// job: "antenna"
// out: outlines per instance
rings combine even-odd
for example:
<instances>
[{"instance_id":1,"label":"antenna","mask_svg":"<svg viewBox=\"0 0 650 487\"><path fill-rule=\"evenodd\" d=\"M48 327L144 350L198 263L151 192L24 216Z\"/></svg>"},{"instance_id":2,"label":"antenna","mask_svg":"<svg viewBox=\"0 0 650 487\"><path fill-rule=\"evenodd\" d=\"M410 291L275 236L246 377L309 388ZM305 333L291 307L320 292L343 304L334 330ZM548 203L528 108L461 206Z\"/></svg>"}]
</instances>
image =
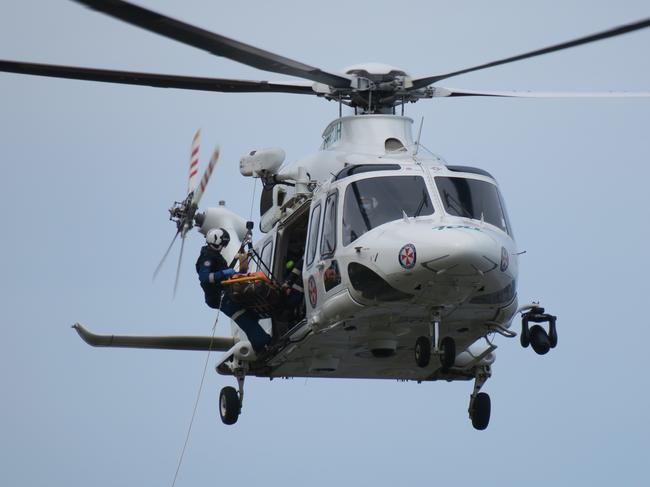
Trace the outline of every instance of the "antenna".
<instances>
[{"instance_id":1,"label":"antenna","mask_svg":"<svg viewBox=\"0 0 650 487\"><path fill-rule=\"evenodd\" d=\"M417 138L415 151L413 155L417 155L419 150L420 145L420 141L422 130L424 120L424 116L422 116L418 132L418 136Z\"/></svg>"}]
</instances>

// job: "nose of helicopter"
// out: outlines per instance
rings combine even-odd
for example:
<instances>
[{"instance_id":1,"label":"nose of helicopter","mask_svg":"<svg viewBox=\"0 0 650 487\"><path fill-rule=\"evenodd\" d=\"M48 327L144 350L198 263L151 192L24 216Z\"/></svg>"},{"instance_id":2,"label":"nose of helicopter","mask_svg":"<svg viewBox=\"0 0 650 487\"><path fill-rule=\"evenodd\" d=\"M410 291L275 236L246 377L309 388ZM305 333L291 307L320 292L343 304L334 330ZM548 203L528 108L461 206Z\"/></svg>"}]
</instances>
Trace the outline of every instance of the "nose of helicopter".
<instances>
[{"instance_id":1,"label":"nose of helicopter","mask_svg":"<svg viewBox=\"0 0 650 487\"><path fill-rule=\"evenodd\" d=\"M459 224L437 224L427 221L404 220L389 223L377 232L369 232L359 240L350 263L347 267L351 285L358 297L383 301L406 300L433 305L444 305L464 302L476 293L489 294L508 288L517 276L517 259L510 260L514 247L514 242L504 234L485 225Z\"/></svg>"},{"instance_id":2,"label":"nose of helicopter","mask_svg":"<svg viewBox=\"0 0 650 487\"><path fill-rule=\"evenodd\" d=\"M459 276L468 275L482 275L500 266L502 255L502 248L498 241L484 231L477 227L471 226L453 227L441 226L435 228L432 235L425 241L421 241L422 251L422 258L421 263L424 268L439 274L446 273Z\"/></svg>"},{"instance_id":3,"label":"nose of helicopter","mask_svg":"<svg viewBox=\"0 0 650 487\"><path fill-rule=\"evenodd\" d=\"M495 238L477 226L463 225L444 225L436 226L399 222L381 236L382 254L386 255L381 264L387 275L402 274L411 275L424 269L429 273L444 274L457 276L480 275L506 264L501 260L507 260L500 244ZM389 254L393 254L392 260Z\"/></svg>"},{"instance_id":4,"label":"nose of helicopter","mask_svg":"<svg viewBox=\"0 0 650 487\"><path fill-rule=\"evenodd\" d=\"M480 288L485 290L493 288L498 289L513 278L508 271L510 252L503 246L504 242L488 230L473 225L442 225L436 226L419 222L396 222L373 241L379 248L375 265L387 281L399 291L413 295L420 295L429 301L434 297L448 301L461 301Z\"/></svg>"}]
</instances>

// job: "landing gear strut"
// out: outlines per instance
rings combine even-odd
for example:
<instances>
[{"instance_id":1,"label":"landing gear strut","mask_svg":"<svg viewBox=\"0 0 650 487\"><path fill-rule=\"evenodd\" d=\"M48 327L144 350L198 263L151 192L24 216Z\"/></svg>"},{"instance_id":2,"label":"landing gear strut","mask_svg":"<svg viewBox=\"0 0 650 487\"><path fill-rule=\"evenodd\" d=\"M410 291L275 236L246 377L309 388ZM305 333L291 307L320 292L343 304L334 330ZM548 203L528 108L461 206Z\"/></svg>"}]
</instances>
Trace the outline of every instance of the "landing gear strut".
<instances>
[{"instance_id":1,"label":"landing gear strut","mask_svg":"<svg viewBox=\"0 0 650 487\"><path fill-rule=\"evenodd\" d=\"M246 356L250 351L241 346L241 349L236 351L231 357L231 361L222 361L217 366L225 365L230 368L238 383L238 388L227 386L221 389L219 400L219 411L222 422L227 425L231 425L236 423L241 412L244 396L244 381L249 368L249 364L247 360L241 360L240 355Z\"/></svg>"},{"instance_id":2,"label":"landing gear strut","mask_svg":"<svg viewBox=\"0 0 650 487\"><path fill-rule=\"evenodd\" d=\"M468 411L473 427L478 430L485 430L489 423L491 411L491 402L490 397L487 393L479 392L481 388L491 375L491 369L489 365L478 367L475 374L475 382L473 392L470 397L470 401Z\"/></svg>"},{"instance_id":3,"label":"landing gear strut","mask_svg":"<svg viewBox=\"0 0 650 487\"><path fill-rule=\"evenodd\" d=\"M454 339L451 337L440 338L440 316L435 314L431 324L430 331L431 338L421 336L416 341L414 350L416 363L419 367L423 368L429 365L432 353L439 356L442 365L441 370L446 373L454 364L456 357L456 345Z\"/></svg>"},{"instance_id":4,"label":"landing gear strut","mask_svg":"<svg viewBox=\"0 0 650 487\"><path fill-rule=\"evenodd\" d=\"M544 308L537 306L531 306L526 313L522 314L522 332L520 337L521 345L525 348L530 345L535 352L540 355L544 355L552 348L556 347L558 339L556 327L556 316L546 314ZM529 328L529 322L538 323L548 323L548 333L541 325L537 324Z\"/></svg>"}]
</instances>

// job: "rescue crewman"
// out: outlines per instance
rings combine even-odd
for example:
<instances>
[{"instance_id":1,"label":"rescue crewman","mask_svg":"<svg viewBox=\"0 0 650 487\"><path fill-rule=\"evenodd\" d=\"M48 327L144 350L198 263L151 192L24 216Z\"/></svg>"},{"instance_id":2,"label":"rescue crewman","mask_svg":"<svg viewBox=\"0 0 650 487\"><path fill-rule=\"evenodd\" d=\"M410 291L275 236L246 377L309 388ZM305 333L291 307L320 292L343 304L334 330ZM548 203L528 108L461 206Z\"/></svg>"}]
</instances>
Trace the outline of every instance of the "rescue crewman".
<instances>
[{"instance_id":1,"label":"rescue crewman","mask_svg":"<svg viewBox=\"0 0 650 487\"><path fill-rule=\"evenodd\" d=\"M290 314L290 321L296 321L302 318L304 314L301 309L304 304L304 294L302 273L303 259L301 258L296 261L291 259L287 261L285 268L285 278L282 286L285 296L285 305Z\"/></svg>"},{"instance_id":2,"label":"rescue crewman","mask_svg":"<svg viewBox=\"0 0 650 487\"><path fill-rule=\"evenodd\" d=\"M286 271L285 274L284 286L292 289L300 293L304 293L304 290L302 286L302 270L303 262L302 257L296 261L292 260L293 259L288 260L285 266Z\"/></svg>"},{"instance_id":3,"label":"rescue crewman","mask_svg":"<svg viewBox=\"0 0 650 487\"><path fill-rule=\"evenodd\" d=\"M234 269L230 267L221 253L230 241L229 233L223 228L210 229L206 235L206 245L202 247L200 255L196 263L196 268L201 286L204 292L206 305L214 309L218 309L235 321L239 328L245 332L255 352L262 352L272 339L264 330L259 323L257 314L232 301L227 295L223 295L221 282L227 279L235 273Z\"/></svg>"}]
</instances>

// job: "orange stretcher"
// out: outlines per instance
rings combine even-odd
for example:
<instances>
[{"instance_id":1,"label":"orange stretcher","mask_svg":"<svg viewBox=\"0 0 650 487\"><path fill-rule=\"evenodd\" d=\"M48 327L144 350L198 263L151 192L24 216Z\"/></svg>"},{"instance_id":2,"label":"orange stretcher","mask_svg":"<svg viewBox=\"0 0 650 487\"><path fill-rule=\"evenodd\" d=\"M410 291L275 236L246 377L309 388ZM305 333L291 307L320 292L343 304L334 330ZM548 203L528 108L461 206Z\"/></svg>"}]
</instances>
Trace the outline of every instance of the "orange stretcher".
<instances>
[{"instance_id":1,"label":"orange stretcher","mask_svg":"<svg viewBox=\"0 0 650 487\"><path fill-rule=\"evenodd\" d=\"M221 285L228 284L234 284L243 282L258 281L266 281L270 283L272 282L264 272L252 272L250 273L239 273L233 274L231 278L221 281Z\"/></svg>"},{"instance_id":2,"label":"orange stretcher","mask_svg":"<svg viewBox=\"0 0 650 487\"><path fill-rule=\"evenodd\" d=\"M221 284L232 301L254 311L262 318L269 318L276 308L280 300L280 286L272 280L263 272L251 272L253 273L235 274L229 279L222 281Z\"/></svg>"}]
</instances>

